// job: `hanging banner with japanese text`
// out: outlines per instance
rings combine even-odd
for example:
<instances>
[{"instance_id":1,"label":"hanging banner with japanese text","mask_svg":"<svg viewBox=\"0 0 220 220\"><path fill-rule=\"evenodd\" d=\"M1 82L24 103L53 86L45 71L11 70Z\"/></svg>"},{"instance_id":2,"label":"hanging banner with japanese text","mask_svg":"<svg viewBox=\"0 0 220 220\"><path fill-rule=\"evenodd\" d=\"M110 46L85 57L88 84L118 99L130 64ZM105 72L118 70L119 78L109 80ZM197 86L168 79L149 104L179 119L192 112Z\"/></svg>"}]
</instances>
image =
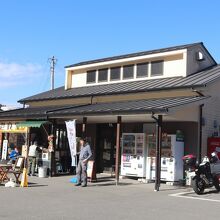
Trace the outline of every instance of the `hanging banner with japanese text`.
<instances>
[{"instance_id":1,"label":"hanging banner with japanese text","mask_svg":"<svg viewBox=\"0 0 220 220\"><path fill-rule=\"evenodd\" d=\"M72 166L76 166L76 148L77 144L76 139L76 124L75 120L71 120L73 121L68 121L64 122L66 123L67 134L70 150L72 161Z\"/></svg>"}]
</instances>

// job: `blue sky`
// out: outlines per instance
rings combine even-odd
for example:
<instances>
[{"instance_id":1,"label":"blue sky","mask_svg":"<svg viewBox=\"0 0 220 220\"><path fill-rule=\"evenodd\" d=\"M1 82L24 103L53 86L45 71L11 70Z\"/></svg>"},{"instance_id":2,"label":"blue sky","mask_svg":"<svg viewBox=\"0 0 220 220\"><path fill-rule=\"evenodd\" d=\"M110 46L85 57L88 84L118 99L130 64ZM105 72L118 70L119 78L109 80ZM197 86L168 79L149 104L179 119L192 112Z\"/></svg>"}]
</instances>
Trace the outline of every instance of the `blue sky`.
<instances>
[{"instance_id":1,"label":"blue sky","mask_svg":"<svg viewBox=\"0 0 220 220\"><path fill-rule=\"evenodd\" d=\"M54 55L58 60L56 67L55 83L56 87L63 85L65 76L64 66L81 61L146 50L155 49L183 44L203 41L205 45L217 62L220 62L220 15L219 11L220 5L219 1L215 0L188 0L182 1L170 0L166 1L162 0L111 0L107 1L99 0L40 0L36 1L24 0L6 0L0 2L0 98L0 104L16 104L17 100L38 93L48 90L50 87L50 79L48 58Z\"/></svg>"}]
</instances>

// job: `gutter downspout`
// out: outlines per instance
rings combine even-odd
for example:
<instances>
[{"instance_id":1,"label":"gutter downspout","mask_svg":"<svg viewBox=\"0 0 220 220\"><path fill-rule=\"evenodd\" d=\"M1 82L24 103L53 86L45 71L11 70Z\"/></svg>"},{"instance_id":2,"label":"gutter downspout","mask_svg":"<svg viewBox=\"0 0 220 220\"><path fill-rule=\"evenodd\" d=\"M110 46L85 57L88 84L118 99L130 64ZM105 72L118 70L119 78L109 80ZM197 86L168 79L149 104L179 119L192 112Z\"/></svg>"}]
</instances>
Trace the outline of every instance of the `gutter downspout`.
<instances>
[{"instance_id":1,"label":"gutter downspout","mask_svg":"<svg viewBox=\"0 0 220 220\"><path fill-rule=\"evenodd\" d=\"M199 163L201 163L202 151L202 127L203 121L202 123L203 119L203 110L204 104L201 104L199 107L199 141L198 146L199 144L198 153L198 159Z\"/></svg>"},{"instance_id":2,"label":"gutter downspout","mask_svg":"<svg viewBox=\"0 0 220 220\"><path fill-rule=\"evenodd\" d=\"M92 105L93 104L93 100L94 96L91 96L91 99L90 104Z\"/></svg>"}]
</instances>

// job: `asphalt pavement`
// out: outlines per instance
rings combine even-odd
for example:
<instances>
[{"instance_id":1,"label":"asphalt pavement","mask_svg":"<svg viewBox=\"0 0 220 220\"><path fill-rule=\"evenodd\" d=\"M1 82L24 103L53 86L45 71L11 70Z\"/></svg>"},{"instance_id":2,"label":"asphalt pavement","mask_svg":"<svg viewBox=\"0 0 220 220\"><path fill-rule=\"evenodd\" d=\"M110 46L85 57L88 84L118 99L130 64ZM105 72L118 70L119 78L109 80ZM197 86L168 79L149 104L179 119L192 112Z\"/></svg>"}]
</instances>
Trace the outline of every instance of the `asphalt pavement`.
<instances>
[{"instance_id":1,"label":"asphalt pavement","mask_svg":"<svg viewBox=\"0 0 220 220\"><path fill-rule=\"evenodd\" d=\"M97 183L89 183L87 188L77 187L69 182L70 176L45 178L29 177L29 187L25 188L15 187L17 188L5 188L3 184L0 187L0 220L10 219L17 220L83 220L93 219L94 220L127 220L152 219L157 220L161 219L166 220L186 220L214 219L219 219L220 194L212 190L201 196L195 195L190 188L186 188L178 186L170 186L162 184L159 192L154 192L154 184L149 184L139 183L138 181L125 179L121 180L119 185L115 186L114 179L104 176L100 176Z\"/></svg>"}]
</instances>

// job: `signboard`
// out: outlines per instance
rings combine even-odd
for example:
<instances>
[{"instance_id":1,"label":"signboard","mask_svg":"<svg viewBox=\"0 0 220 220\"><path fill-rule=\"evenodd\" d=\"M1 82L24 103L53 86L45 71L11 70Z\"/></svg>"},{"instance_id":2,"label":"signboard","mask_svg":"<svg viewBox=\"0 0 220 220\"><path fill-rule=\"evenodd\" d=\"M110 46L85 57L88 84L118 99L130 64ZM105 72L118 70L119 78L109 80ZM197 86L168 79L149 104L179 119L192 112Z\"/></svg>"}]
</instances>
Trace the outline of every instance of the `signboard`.
<instances>
[{"instance_id":1,"label":"signboard","mask_svg":"<svg viewBox=\"0 0 220 220\"><path fill-rule=\"evenodd\" d=\"M6 160L7 158L8 142L8 140L4 140L3 142L2 153L2 160Z\"/></svg>"},{"instance_id":2,"label":"signboard","mask_svg":"<svg viewBox=\"0 0 220 220\"><path fill-rule=\"evenodd\" d=\"M22 154L21 155L26 158L27 158L27 149L28 151L27 145L22 145Z\"/></svg>"},{"instance_id":3,"label":"signboard","mask_svg":"<svg viewBox=\"0 0 220 220\"><path fill-rule=\"evenodd\" d=\"M17 127L16 123L8 123L6 124L0 124L0 132L3 133L26 133L27 131L27 127Z\"/></svg>"},{"instance_id":4,"label":"signboard","mask_svg":"<svg viewBox=\"0 0 220 220\"><path fill-rule=\"evenodd\" d=\"M91 182L94 181L96 181L96 176L94 164L94 161L88 161L87 168L87 174L88 180L89 178Z\"/></svg>"},{"instance_id":5,"label":"signboard","mask_svg":"<svg viewBox=\"0 0 220 220\"><path fill-rule=\"evenodd\" d=\"M75 120L71 120L73 121L68 121L64 122L66 123L67 134L70 150L72 161L72 166L76 166L76 148L77 144L76 139L76 125Z\"/></svg>"},{"instance_id":6,"label":"signboard","mask_svg":"<svg viewBox=\"0 0 220 220\"><path fill-rule=\"evenodd\" d=\"M184 140L184 133L183 135L182 131L178 130L176 132L176 141L181 142L185 141Z\"/></svg>"}]
</instances>

